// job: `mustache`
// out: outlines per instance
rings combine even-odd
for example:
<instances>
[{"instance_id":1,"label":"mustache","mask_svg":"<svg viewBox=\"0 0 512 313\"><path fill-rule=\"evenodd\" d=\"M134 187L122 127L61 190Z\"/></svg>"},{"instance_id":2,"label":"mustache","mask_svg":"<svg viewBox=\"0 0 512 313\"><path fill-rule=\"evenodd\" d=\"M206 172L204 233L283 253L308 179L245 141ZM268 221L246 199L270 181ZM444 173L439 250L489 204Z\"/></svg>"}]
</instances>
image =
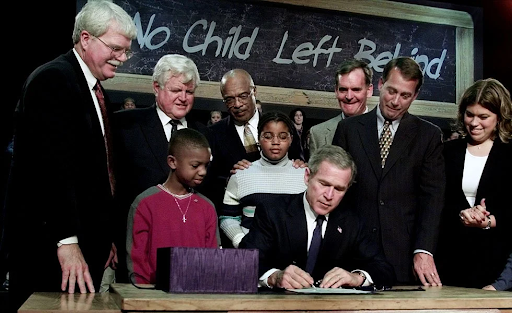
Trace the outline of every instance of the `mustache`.
<instances>
[{"instance_id":1,"label":"mustache","mask_svg":"<svg viewBox=\"0 0 512 313\"><path fill-rule=\"evenodd\" d=\"M117 66L122 66L123 64L123 62L116 60L109 60L106 62L114 66L119 67Z\"/></svg>"}]
</instances>

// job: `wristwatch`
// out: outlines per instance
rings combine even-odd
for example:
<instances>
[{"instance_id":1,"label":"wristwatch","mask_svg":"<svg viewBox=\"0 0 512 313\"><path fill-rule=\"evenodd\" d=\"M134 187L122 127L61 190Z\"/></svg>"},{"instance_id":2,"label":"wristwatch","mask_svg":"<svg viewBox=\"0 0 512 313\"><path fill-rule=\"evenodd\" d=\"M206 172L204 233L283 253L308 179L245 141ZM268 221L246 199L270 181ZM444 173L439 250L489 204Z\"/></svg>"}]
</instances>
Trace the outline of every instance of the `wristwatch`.
<instances>
[{"instance_id":1,"label":"wristwatch","mask_svg":"<svg viewBox=\"0 0 512 313\"><path fill-rule=\"evenodd\" d=\"M492 218L488 217L488 222L486 227L484 228L483 229L483 230L487 230L491 228L491 219Z\"/></svg>"},{"instance_id":2,"label":"wristwatch","mask_svg":"<svg viewBox=\"0 0 512 313\"><path fill-rule=\"evenodd\" d=\"M362 272L357 272L357 274L361 276L362 278L363 276L363 280L360 286L358 287L362 287L366 281L367 280L366 275Z\"/></svg>"}]
</instances>

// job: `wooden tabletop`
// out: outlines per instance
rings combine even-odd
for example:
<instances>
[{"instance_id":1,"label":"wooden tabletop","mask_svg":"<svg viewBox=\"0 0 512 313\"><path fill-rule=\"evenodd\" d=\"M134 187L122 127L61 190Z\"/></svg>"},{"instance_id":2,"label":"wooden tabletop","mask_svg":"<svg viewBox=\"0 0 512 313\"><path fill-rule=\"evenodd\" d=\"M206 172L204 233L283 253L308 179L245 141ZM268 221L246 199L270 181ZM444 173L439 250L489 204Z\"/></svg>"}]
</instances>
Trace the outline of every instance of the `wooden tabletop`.
<instances>
[{"instance_id":1,"label":"wooden tabletop","mask_svg":"<svg viewBox=\"0 0 512 313\"><path fill-rule=\"evenodd\" d=\"M249 311L253 313L267 311L298 311L302 312L309 311L353 311L363 310L367 313L381 312L385 310L428 310L432 311L447 310L446 312L463 311L475 313L505 312L512 313L512 292L486 291L479 289L462 288L449 286L425 288L425 291L387 291L374 294L355 294L329 295L297 294L289 292L272 292L253 294L173 294L158 290L144 289L139 289L129 284L114 284L111 288L111 293L81 294L71 294L55 292L35 292L23 305L17 313L75 313L79 312L88 313L118 313L136 311L142 312L157 311L177 312L190 311L195 311L243 313ZM407 287L396 287L393 289L418 289L417 285Z\"/></svg>"},{"instance_id":2,"label":"wooden tabletop","mask_svg":"<svg viewBox=\"0 0 512 313\"><path fill-rule=\"evenodd\" d=\"M56 292L36 292L24 303L18 311L18 313L54 312L64 313L65 312L85 312L89 313L93 312L104 313L121 313L121 311L117 304L117 302L114 298L118 295L107 293L94 293L82 294L78 293L72 294Z\"/></svg>"},{"instance_id":3,"label":"wooden tabletop","mask_svg":"<svg viewBox=\"0 0 512 313\"><path fill-rule=\"evenodd\" d=\"M512 310L512 293L446 286L425 288L425 291L387 291L374 294L321 295L285 293L245 294L173 294L158 290L139 289L129 284L114 284L111 288L116 297L119 307L124 311L276 311L302 311L365 310L398 310L471 309L501 309ZM396 287L394 289L408 288L414 289L418 287Z\"/></svg>"}]
</instances>

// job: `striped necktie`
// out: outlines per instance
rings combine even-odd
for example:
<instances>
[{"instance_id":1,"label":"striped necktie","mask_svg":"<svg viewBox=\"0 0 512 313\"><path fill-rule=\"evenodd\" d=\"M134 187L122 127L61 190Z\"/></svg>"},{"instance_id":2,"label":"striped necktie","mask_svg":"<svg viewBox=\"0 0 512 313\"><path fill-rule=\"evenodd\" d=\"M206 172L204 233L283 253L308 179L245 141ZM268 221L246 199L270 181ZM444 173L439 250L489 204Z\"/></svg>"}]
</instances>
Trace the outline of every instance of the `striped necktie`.
<instances>
[{"instance_id":1,"label":"striped necktie","mask_svg":"<svg viewBox=\"0 0 512 313\"><path fill-rule=\"evenodd\" d=\"M258 148L254 137L249 127L249 124L245 124L244 129L244 146L247 153L256 152L258 151Z\"/></svg>"},{"instance_id":2,"label":"striped necktie","mask_svg":"<svg viewBox=\"0 0 512 313\"><path fill-rule=\"evenodd\" d=\"M386 120L379 140L381 163L382 168L384 168L386 159L389 153L390 148L393 140L391 131L390 126L391 122L388 120Z\"/></svg>"}]
</instances>

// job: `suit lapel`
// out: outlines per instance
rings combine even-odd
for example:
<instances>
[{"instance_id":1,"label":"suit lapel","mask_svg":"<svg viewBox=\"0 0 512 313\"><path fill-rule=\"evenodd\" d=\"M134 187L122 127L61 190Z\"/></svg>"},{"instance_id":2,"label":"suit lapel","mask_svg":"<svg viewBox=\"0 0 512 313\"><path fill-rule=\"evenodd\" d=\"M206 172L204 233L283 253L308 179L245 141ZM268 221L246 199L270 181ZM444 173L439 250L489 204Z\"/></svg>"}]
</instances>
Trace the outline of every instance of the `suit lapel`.
<instances>
[{"instance_id":1,"label":"suit lapel","mask_svg":"<svg viewBox=\"0 0 512 313\"><path fill-rule=\"evenodd\" d=\"M326 127L324 128L324 132L323 136L324 140L325 140L324 145L328 145L332 144L334 133L335 132L339 122L342 120L342 116L340 113L339 115L332 119L331 119L329 123L326 123Z\"/></svg>"},{"instance_id":2,"label":"suit lapel","mask_svg":"<svg viewBox=\"0 0 512 313\"><path fill-rule=\"evenodd\" d=\"M479 183L476 195L475 201L475 205L480 204L480 200L485 196L482 196L489 193L488 188L495 188L494 184L496 184L496 178L500 176L499 171L497 174L496 170L501 171L500 167L495 165L503 164L511 161L504 158L509 156L504 149L504 145L499 139L495 139L482 173Z\"/></svg>"},{"instance_id":3,"label":"suit lapel","mask_svg":"<svg viewBox=\"0 0 512 313\"><path fill-rule=\"evenodd\" d=\"M361 144L369 160L374 172L377 177L380 177L382 170L381 165L380 154L380 150L378 141L377 121L376 108L368 113L361 115L359 122L357 131L360 138L360 142L366 144Z\"/></svg>"},{"instance_id":4,"label":"suit lapel","mask_svg":"<svg viewBox=\"0 0 512 313\"><path fill-rule=\"evenodd\" d=\"M241 140L236 129L234 121L231 116L228 116L228 122L226 134L227 139L222 142L230 142L235 143L236 147L231 147L227 150L231 153L233 160L237 160L235 162L244 158L246 153L245 148L242 141Z\"/></svg>"},{"instance_id":5,"label":"suit lapel","mask_svg":"<svg viewBox=\"0 0 512 313\"><path fill-rule=\"evenodd\" d=\"M296 265L302 268L305 268L307 257L307 249L308 239L306 219L304 209L303 198L304 192L297 196L296 194L286 210L288 215L285 222L286 226L286 230L288 237L289 245L293 254L293 258L297 263Z\"/></svg>"},{"instance_id":6,"label":"suit lapel","mask_svg":"<svg viewBox=\"0 0 512 313\"><path fill-rule=\"evenodd\" d=\"M409 145L411 141L416 135L418 126L415 117L406 112L401 120L398 128L393 139L389 154L386 160L386 163L381 176L385 176L390 169L398 160L400 156L404 154L406 149Z\"/></svg>"},{"instance_id":7,"label":"suit lapel","mask_svg":"<svg viewBox=\"0 0 512 313\"><path fill-rule=\"evenodd\" d=\"M341 213L342 208L340 206L331 212L324 237L321 255L329 255L334 257L340 250L340 244L343 240L344 232L344 226L343 221L344 217Z\"/></svg>"},{"instance_id":8,"label":"suit lapel","mask_svg":"<svg viewBox=\"0 0 512 313\"><path fill-rule=\"evenodd\" d=\"M164 173L168 173L169 169L167 164L168 144L163 127L156 111L156 107L153 105L151 108L154 110L148 110L145 118L140 125L140 129L147 143L150 150L155 158L161 169Z\"/></svg>"}]
</instances>

